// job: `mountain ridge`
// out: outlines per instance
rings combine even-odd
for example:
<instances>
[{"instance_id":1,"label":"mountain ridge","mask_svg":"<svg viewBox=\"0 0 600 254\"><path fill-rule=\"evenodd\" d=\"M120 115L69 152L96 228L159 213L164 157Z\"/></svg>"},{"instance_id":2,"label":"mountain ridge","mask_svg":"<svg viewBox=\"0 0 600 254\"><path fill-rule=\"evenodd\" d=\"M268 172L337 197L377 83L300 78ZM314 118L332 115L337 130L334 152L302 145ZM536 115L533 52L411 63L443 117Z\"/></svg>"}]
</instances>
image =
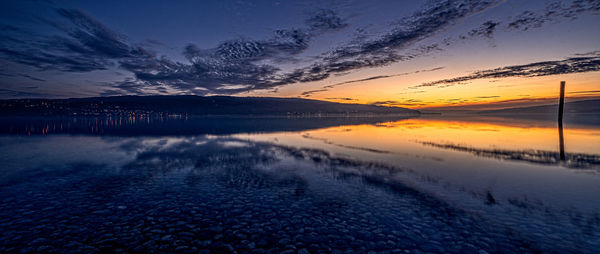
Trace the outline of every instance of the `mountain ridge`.
<instances>
[{"instance_id":1,"label":"mountain ridge","mask_svg":"<svg viewBox=\"0 0 600 254\"><path fill-rule=\"evenodd\" d=\"M476 114L523 114L548 115L552 114L556 115L558 112L558 104L550 104L548 105L544 105L524 107L507 108L503 109L477 111ZM565 114L577 114L600 113L600 99L593 99L591 100L585 100L570 102L565 103Z\"/></svg>"},{"instance_id":2,"label":"mountain ridge","mask_svg":"<svg viewBox=\"0 0 600 254\"><path fill-rule=\"evenodd\" d=\"M420 111L398 107L390 107L361 104L348 104L299 98L265 97L204 96L186 95L157 95L153 96L123 96L53 99L18 99L0 100L0 112L4 115L119 115L142 114L178 114L207 116L212 115L258 115L263 116L267 115L280 116L330 115L385 114L420 115Z\"/></svg>"}]
</instances>

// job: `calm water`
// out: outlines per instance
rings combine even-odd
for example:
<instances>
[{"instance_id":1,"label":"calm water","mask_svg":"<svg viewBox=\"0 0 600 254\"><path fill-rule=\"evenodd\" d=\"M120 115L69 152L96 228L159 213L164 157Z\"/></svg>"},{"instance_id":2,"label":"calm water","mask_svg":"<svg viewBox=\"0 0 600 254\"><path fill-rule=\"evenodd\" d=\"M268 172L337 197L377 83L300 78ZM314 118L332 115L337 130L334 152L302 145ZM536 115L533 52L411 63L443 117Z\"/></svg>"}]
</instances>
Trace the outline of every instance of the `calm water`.
<instances>
[{"instance_id":1,"label":"calm water","mask_svg":"<svg viewBox=\"0 0 600 254\"><path fill-rule=\"evenodd\" d=\"M366 118L272 119L162 119L126 118L0 119L0 252L97 252L104 251L151 252L287 252L291 253L388 251L477 253L512 252L575 252L592 253L600 247L600 126L567 124L564 132L566 160L560 161L558 134L555 123L493 118L442 118L423 117L408 119Z\"/></svg>"}]
</instances>

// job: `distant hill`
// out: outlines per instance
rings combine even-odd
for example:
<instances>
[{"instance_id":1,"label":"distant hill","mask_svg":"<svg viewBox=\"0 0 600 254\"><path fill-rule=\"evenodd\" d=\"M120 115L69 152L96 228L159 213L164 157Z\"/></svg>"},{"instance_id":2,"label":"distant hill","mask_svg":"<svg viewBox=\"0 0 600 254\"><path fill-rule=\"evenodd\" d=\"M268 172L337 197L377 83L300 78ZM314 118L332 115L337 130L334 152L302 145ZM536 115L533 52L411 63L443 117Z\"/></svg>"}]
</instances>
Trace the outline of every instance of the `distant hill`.
<instances>
[{"instance_id":1,"label":"distant hill","mask_svg":"<svg viewBox=\"0 0 600 254\"><path fill-rule=\"evenodd\" d=\"M557 121L558 115L558 104L554 104L552 105L547 105L515 108L511 108L498 110L493 110L479 111L472 114L475 115L480 116L503 117L501 118L523 119L535 121L542 121L553 122ZM573 125L587 125L600 126L600 100L585 100L583 101L578 101L565 103L564 110L564 122Z\"/></svg>"},{"instance_id":2,"label":"distant hill","mask_svg":"<svg viewBox=\"0 0 600 254\"><path fill-rule=\"evenodd\" d=\"M556 116L558 113L558 104L553 104L551 105L547 105L527 107L511 108L495 110L478 111L477 113L485 115L513 115L517 114L522 115L549 115ZM582 101L578 101L565 103L564 110L564 115L577 114L600 114L600 100L586 100Z\"/></svg>"},{"instance_id":3,"label":"distant hill","mask_svg":"<svg viewBox=\"0 0 600 254\"><path fill-rule=\"evenodd\" d=\"M144 115L169 114L193 115L208 116L215 115L254 116L282 116L353 115L372 114L381 115L385 114L392 115L418 115L420 111L397 107L388 107L359 104L347 104L296 98L244 97L218 96L116 96L110 97L75 98L69 99L17 99L0 101L0 114L7 116L23 116L42 115L47 116L70 115L84 116L105 115L125 115L140 114Z\"/></svg>"}]
</instances>

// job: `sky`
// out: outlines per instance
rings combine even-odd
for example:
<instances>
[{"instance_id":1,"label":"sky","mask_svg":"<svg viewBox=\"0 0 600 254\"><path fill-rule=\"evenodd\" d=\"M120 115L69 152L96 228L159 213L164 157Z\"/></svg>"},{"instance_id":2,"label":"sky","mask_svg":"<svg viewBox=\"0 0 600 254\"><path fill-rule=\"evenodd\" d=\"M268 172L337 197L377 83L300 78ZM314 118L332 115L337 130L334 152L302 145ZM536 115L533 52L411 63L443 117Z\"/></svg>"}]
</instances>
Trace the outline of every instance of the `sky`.
<instances>
[{"instance_id":1,"label":"sky","mask_svg":"<svg viewBox=\"0 0 600 254\"><path fill-rule=\"evenodd\" d=\"M555 103L561 81L567 81L567 100L600 99L600 0L539 1L505 0L319 1L141 1L1 1L0 7L0 99L27 98L60 98L133 95L210 95L295 97L338 102L435 109L451 108L488 109Z\"/></svg>"}]
</instances>

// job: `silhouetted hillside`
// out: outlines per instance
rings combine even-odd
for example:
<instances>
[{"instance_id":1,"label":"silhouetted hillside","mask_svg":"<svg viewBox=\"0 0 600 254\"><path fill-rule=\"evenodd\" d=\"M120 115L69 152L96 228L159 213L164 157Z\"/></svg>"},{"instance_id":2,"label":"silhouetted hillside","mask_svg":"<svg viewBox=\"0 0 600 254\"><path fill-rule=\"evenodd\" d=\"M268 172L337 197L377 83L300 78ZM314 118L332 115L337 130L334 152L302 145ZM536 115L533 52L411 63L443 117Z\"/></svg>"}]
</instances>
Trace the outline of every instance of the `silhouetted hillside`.
<instances>
[{"instance_id":1,"label":"silhouetted hillside","mask_svg":"<svg viewBox=\"0 0 600 254\"><path fill-rule=\"evenodd\" d=\"M558 104L548 105L505 109L481 111L475 113L476 115L485 116L490 116L508 118L514 118L541 121L556 121L558 117ZM585 100L565 103L564 114L564 121L570 124L593 125L595 126L600 125L600 100Z\"/></svg>"},{"instance_id":2,"label":"silhouetted hillside","mask_svg":"<svg viewBox=\"0 0 600 254\"><path fill-rule=\"evenodd\" d=\"M286 116L344 115L377 114L389 114L418 115L419 111L396 107L387 107L358 104L345 104L323 101L293 98L245 97L215 96L206 97L200 96L118 96L112 97L75 98L71 99L20 99L0 101L0 112L4 115L43 115L47 116L58 115L147 115L165 114L198 115L241 115L250 116L259 115Z\"/></svg>"},{"instance_id":3,"label":"silhouetted hillside","mask_svg":"<svg viewBox=\"0 0 600 254\"><path fill-rule=\"evenodd\" d=\"M503 115L510 114L508 115L517 114L540 115L549 115L556 116L558 112L558 104L551 105L547 105L527 107L513 108L494 110L479 111L478 113L488 115L494 114ZM585 100L581 101L571 102L565 103L565 115L572 114L600 114L600 100Z\"/></svg>"}]
</instances>

